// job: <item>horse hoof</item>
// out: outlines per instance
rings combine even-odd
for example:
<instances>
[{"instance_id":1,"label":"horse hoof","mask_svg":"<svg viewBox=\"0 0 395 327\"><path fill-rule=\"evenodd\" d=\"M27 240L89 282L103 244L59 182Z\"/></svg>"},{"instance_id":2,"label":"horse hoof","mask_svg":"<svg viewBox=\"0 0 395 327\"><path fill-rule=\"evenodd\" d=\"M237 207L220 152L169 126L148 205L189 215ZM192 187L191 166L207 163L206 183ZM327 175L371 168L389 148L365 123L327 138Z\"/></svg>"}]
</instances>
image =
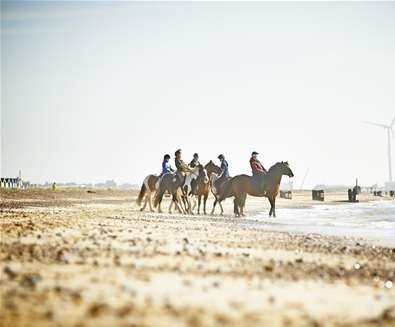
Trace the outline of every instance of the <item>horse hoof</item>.
<instances>
[{"instance_id":1,"label":"horse hoof","mask_svg":"<svg viewBox=\"0 0 395 327\"><path fill-rule=\"evenodd\" d=\"M152 209L149 211L152 212L152 213L156 211Z\"/></svg>"},{"instance_id":2,"label":"horse hoof","mask_svg":"<svg viewBox=\"0 0 395 327\"><path fill-rule=\"evenodd\" d=\"M142 208L140 208L141 213L144 209Z\"/></svg>"}]
</instances>

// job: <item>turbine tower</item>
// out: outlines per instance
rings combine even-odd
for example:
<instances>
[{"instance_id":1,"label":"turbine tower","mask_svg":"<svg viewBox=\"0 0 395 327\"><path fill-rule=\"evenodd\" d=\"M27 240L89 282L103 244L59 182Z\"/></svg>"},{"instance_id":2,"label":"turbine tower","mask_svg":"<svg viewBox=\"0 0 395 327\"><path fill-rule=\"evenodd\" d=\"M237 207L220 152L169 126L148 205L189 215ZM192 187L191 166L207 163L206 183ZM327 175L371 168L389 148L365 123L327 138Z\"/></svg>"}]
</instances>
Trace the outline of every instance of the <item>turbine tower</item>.
<instances>
[{"instance_id":1,"label":"turbine tower","mask_svg":"<svg viewBox=\"0 0 395 327\"><path fill-rule=\"evenodd\" d=\"M394 137L395 137L395 136L394 132L392 128L395 122L395 116L394 118L391 123L391 124L388 125L370 122L368 122L366 121L365 123L383 128L387 130L388 154L388 160L389 178L389 182L392 183L392 167L391 148L391 132Z\"/></svg>"}]
</instances>

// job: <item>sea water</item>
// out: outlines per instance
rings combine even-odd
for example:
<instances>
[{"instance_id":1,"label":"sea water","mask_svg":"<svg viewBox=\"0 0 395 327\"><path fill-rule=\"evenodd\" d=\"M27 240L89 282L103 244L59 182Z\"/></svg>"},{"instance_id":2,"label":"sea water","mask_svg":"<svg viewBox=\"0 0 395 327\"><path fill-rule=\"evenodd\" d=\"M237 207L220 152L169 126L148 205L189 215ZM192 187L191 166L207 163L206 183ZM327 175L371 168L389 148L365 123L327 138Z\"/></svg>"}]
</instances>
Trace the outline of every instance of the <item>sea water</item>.
<instances>
[{"instance_id":1,"label":"sea water","mask_svg":"<svg viewBox=\"0 0 395 327\"><path fill-rule=\"evenodd\" d=\"M310 208L280 208L276 209L277 218L268 218L268 212L263 212L248 220L247 226L257 228L261 228L266 230L296 232L307 233L317 233L325 235L345 236L361 238L364 238L378 244L393 247L395 247L395 201L374 201L376 202L356 203L352 203L333 205L316 205Z\"/></svg>"}]
</instances>

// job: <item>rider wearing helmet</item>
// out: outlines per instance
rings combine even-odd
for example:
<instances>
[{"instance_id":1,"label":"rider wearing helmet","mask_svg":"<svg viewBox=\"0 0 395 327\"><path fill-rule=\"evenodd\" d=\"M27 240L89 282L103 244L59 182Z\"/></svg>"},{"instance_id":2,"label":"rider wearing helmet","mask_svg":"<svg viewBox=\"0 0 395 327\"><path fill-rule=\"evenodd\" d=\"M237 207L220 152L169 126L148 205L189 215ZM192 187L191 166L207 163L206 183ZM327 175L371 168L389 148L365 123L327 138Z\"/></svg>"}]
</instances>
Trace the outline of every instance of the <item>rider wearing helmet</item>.
<instances>
[{"instance_id":1,"label":"rider wearing helmet","mask_svg":"<svg viewBox=\"0 0 395 327\"><path fill-rule=\"evenodd\" d=\"M160 177L161 177L166 174L170 173L174 173L175 171L171 166L170 161L169 163L170 157L170 155L169 154L165 154L162 164L162 171L160 175Z\"/></svg>"},{"instance_id":2,"label":"rider wearing helmet","mask_svg":"<svg viewBox=\"0 0 395 327\"><path fill-rule=\"evenodd\" d=\"M221 163L221 165L220 167L222 171L221 174L215 183L215 185L217 189L221 189L224 183L228 178L229 180L229 175L228 164L223 154L220 154L218 157Z\"/></svg>"},{"instance_id":3,"label":"rider wearing helmet","mask_svg":"<svg viewBox=\"0 0 395 327\"><path fill-rule=\"evenodd\" d=\"M258 188L263 190L264 192L264 177L267 173L267 171L260 162L257 158L258 154L255 150L251 155L250 162L251 170L252 168L253 179L257 185Z\"/></svg>"},{"instance_id":4,"label":"rider wearing helmet","mask_svg":"<svg viewBox=\"0 0 395 327\"><path fill-rule=\"evenodd\" d=\"M177 173L179 173L183 175L187 172L191 171L190 170L188 166L186 164L181 158L181 149L178 149L175 153L175 164L177 171Z\"/></svg>"},{"instance_id":5,"label":"rider wearing helmet","mask_svg":"<svg viewBox=\"0 0 395 327\"><path fill-rule=\"evenodd\" d=\"M189 167L194 168L199 165L200 165L199 158L199 156L196 152L193 156L193 158L191 162L189 163Z\"/></svg>"},{"instance_id":6,"label":"rider wearing helmet","mask_svg":"<svg viewBox=\"0 0 395 327\"><path fill-rule=\"evenodd\" d=\"M254 178L256 176L263 175L267 174L267 171L260 162L257 158L258 154L260 154L255 151L251 153L250 164Z\"/></svg>"}]
</instances>

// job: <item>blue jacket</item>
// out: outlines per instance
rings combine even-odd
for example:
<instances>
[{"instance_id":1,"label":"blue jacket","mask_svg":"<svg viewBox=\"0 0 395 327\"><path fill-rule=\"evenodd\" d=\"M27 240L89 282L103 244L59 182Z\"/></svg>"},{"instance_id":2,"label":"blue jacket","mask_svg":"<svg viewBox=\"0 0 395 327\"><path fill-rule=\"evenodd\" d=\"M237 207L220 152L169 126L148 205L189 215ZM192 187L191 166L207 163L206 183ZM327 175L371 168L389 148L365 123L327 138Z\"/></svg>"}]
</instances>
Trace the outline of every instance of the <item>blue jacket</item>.
<instances>
[{"instance_id":1,"label":"blue jacket","mask_svg":"<svg viewBox=\"0 0 395 327\"><path fill-rule=\"evenodd\" d=\"M171 164L167 161L163 161L162 166L162 171L161 175L163 175L169 173L174 172L174 170L171 166Z\"/></svg>"}]
</instances>

